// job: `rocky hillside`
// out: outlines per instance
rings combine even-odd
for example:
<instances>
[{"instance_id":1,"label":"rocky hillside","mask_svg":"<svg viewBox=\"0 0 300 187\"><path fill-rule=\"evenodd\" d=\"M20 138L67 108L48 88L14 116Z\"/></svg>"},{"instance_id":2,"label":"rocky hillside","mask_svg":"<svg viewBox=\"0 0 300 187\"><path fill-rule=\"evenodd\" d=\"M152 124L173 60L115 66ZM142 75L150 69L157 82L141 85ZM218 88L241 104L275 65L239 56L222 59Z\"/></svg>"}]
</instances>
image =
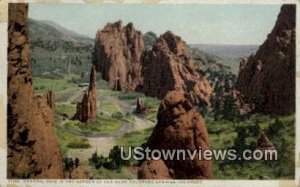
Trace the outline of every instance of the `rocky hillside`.
<instances>
[{"instance_id":1,"label":"rocky hillside","mask_svg":"<svg viewBox=\"0 0 300 187\"><path fill-rule=\"evenodd\" d=\"M31 60L29 50L27 23L27 18L28 4L9 4L8 43L9 41L8 52L8 99L7 130L8 134L7 141L8 148L7 163L7 174L8 178L64 178L63 173L62 160L60 155L59 148L56 138L54 126L55 114L54 95L51 91L42 96L34 96L31 67Z\"/></svg>"},{"instance_id":2,"label":"rocky hillside","mask_svg":"<svg viewBox=\"0 0 300 187\"><path fill-rule=\"evenodd\" d=\"M58 78L62 76L67 73L71 73L80 74L88 72L91 66L92 58L92 52L93 40L87 37L79 35L72 31L68 30L57 24L53 22L49 21L41 21L29 19L28 23L29 31L29 37L32 62L33 75L35 76L51 78Z\"/></svg>"},{"instance_id":3,"label":"rocky hillside","mask_svg":"<svg viewBox=\"0 0 300 187\"><path fill-rule=\"evenodd\" d=\"M259 48L255 55L252 55L247 58L244 58L240 65L240 70L237 81L236 88L243 96L245 101L252 104L255 111L276 114L289 114L295 112L295 33L295 17L296 5L283 5L277 19L276 24L264 43Z\"/></svg>"},{"instance_id":4,"label":"rocky hillside","mask_svg":"<svg viewBox=\"0 0 300 187\"><path fill-rule=\"evenodd\" d=\"M174 150L181 149L193 151L201 147L202 151L210 149L210 143L204 120L190 101L185 95L178 91L170 91L161 102L157 116L158 121L146 145L152 150L154 149L163 150ZM152 160L144 162L139 170L138 177L141 179L212 179L212 162L205 160L199 160L199 152L194 159L195 160L171 159L154 161Z\"/></svg>"},{"instance_id":5,"label":"rocky hillside","mask_svg":"<svg viewBox=\"0 0 300 187\"><path fill-rule=\"evenodd\" d=\"M168 31L159 37L156 41L152 49L152 50L146 52L144 56L143 63L143 78L144 78L142 91L147 95L157 97L161 99L165 97L165 96L169 91L176 90L187 93L192 93L193 98L195 103L200 103L205 105L209 105L211 96L213 90L205 76L202 74L197 72L195 68L195 63L186 52L185 44L180 37L173 34L172 32Z\"/></svg>"},{"instance_id":6,"label":"rocky hillside","mask_svg":"<svg viewBox=\"0 0 300 187\"><path fill-rule=\"evenodd\" d=\"M132 23L130 23L123 27L121 21L113 23L108 23L102 30L97 32L94 50L94 63L96 66L96 70L102 73L102 78L107 81L112 85L119 90L126 89L134 90L140 84L142 80L141 75L141 67L142 69L141 57L144 50L144 43L143 36L141 32L135 29Z\"/></svg>"}]
</instances>

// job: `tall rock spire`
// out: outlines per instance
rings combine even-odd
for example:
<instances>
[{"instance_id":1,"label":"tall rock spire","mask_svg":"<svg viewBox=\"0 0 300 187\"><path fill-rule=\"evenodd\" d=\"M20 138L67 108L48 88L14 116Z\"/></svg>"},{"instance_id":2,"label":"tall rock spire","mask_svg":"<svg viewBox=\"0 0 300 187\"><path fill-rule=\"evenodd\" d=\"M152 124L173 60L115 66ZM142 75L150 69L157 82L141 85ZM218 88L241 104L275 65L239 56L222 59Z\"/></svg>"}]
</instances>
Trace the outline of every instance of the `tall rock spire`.
<instances>
[{"instance_id":1,"label":"tall rock spire","mask_svg":"<svg viewBox=\"0 0 300 187\"><path fill-rule=\"evenodd\" d=\"M57 141L54 127L55 121L55 110L54 95L51 90L43 96L34 96L31 67L31 60L29 50L27 23L28 4L22 3L9 3L9 10L8 35L8 99L7 130L8 134L7 141L7 177L15 179L18 178L28 178L57 179L64 178L62 160L60 155L59 146Z\"/></svg>"},{"instance_id":2,"label":"tall rock spire","mask_svg":"<svg viewBox=\"0 0 300 187\"><path fill-rule=\"evenodd\" d=\"M88 122L92 122L96 120L97 118L97 103L96 84L96 74L95 65L93 65L91 69L90 77L90 81L89 85L88 90L85 91L83 98L81 102L77 102L76 113L73 118L73 119L77 119L82 122L84 123Z\"/></svg>"}]
</instances>

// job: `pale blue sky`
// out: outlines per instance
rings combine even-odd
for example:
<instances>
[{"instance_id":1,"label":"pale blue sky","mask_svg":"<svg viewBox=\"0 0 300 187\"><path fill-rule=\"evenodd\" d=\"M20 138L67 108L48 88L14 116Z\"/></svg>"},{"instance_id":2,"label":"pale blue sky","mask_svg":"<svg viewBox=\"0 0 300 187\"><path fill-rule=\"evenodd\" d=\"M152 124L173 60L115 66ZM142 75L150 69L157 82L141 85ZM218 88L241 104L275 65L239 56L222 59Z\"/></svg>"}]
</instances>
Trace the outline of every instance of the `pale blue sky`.
<instances>
[{"instance_id":1,"label":"pale blue sky","mask_svg":"<svg viewBox=\"0 0 300 187\"><path fill-rule=\"evenodd\" d=\"M133 21L135 28L143 32L152 31L159 35L169 30L180 36L188 43L219 44L260 44L264 41L274 25L281 5L253 5L249 4L245 5L229 5L221 4L215 5L193 4L113 4L30 4L29 9L29 17L34 19L43 20L51 20L56 22L66 28L87 36L94 38L98 29L102 29L108 22L123 21L123 25Z\"/></svg>"}]
</instances>

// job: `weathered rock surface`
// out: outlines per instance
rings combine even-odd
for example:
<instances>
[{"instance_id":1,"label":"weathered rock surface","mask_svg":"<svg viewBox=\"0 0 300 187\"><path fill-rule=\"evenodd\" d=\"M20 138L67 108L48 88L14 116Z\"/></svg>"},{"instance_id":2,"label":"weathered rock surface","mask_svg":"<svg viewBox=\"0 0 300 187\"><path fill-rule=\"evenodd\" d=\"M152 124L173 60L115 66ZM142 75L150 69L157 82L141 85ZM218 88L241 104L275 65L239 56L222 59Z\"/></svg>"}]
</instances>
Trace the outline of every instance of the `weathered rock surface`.
<instances>
[{"instance_id":1,"label":"weathered rock surface","mask_svg":"<svg viewBox=\"0 0 300 187\"><path fill-rule=\"evenodd\" d=\"M76 113L73 118L73 119L77 119L82 122L84 123L88 122L92 122L96 120L97 118L97 105L96 86L96 73L95 66L92 66L90 76L90 83L88 88L85 93L81 102L77 102Z\"/></svg>"},{"instance_id":2,"label":"weathered rock surface","mask_svg":"<svg viewBox=\"0 0 300 187\"><path fill-rule=\"evenodd\" d=\"M174 90L178 90L184 93L190 93L193 98L193 103L200 103L204 105L210 105L210 98L212 95L213 90L205 76L197 73L194 67L194 62L187 54L184 41L182 41L180 37L175 35L169 31L159 37L159 38L154 45L152 50L146 52L143 58L143 86L142 91L147 95L157 97L161 99L165 97L168 92Z\"/></svg>"},{"instance_id":3,"label":"weathered rock surface","mask_svg":"<svg viewBox=\"0 0 300 187\"><path fill-rule=\"evenodd\" d=\"M7 141L8 148L7 163L7 178L63 178L63 167L55 132L54 125L55 113L54 96L51 90L43 96L34 96L33 86L31 72L31 61L29 51L27 23L27 18L28 4L14 4L9 4L8 43L9 41L8 52L8 106L7 130L8 134Z\"/></svg>"},{"instance_id":4,"label":"weathered rock surface","mask_svg":"<svg viewBox=\"0 0 300 187\"><path fill-rule=\"evenodd\" d=\"M103 79L107 81L113 85L117 85L118 90L126 89L133 90L142 83L141 70L142 66L141 59L142 54L144 50L144 45L143 36L140 31L136 31L132 23L127 24L126 26L122 27L122 23L123 22L119 21L114 23L109 23L105 26L103 30L97 32L94 50L94 63L96 66L96 70L102 73ZM116 83L114 82L119 81Z\"/></svg>"},{"instance_id":5,"label":"weathered rock surface","mask_svg":"<svg viewBox=\"0 0 300 187\"><path fill-rule=\"evenodd\" d=\"M170 176L170 172L168 168L162 160L152 160L148 161L144 161L142 165L138 172L138 178L141 179L161 179L168 180L173 178Z\"/></svg>"},{"instance_id":6,"label":"weathered rock surface","mask_svg":"<svg viewBox=\"0 0 300 187\"><path fill-rule=\"evenodd\" d=\"M136 108L135 112L139 114L143 114L147 112L147 107L144 103L141 98L137 98Z\"/></svg>"},{"instance_id":7,"label":"weathered rock surface","mask_svg":"<svg viewBox=\"0 0 300 187\"><path fill-rule=\"evenodd\" d=\"M165 96L160 105L157 117L158 121L151 136L146 144L151 150L156 149L160 150L167 149L173 150L179 149L190 150L192 151L197 150L197 154L193 160L175 160L177 159L169 160L163 160L155 162L151 161L145 161L140 168L138 177L145 179L165 178L184 179L212 179L212 162L207 160L199 160L199 148L200 146L202 151L210 149L210 143L204 120L194 107L190 100L186 98L184 94L178 91L171 91Z\"/></svg>"},{"instance_id":8,"label":"weathered rock surface","mask_svg":"<svg viewBox=\"0 0 300 187\"><path fill-rule=\"evenodd\" d=\"M264 133L260 134L260 135L257 141L257 149L262 150L275 150L275 148L271 141L268 138L265 133Z\"/></svg>"},{"instance_id":9,"label":"weathered rock surface","mask_svg":"<svg viewBox=\"0 0 300 187\"><path fill-rule=\"evenodd\" d=\"M295 15L296 5L283 5L277 19L275 26L272 31L268 36L266 40L259 48L256 54L243 59L240 65L240 70L236 86L237 90L243 95L243 98L246 102L254 105L254 111L259 112L264 112L274 114L289 114L295 112Z\"/></svg>"}]
</instances>

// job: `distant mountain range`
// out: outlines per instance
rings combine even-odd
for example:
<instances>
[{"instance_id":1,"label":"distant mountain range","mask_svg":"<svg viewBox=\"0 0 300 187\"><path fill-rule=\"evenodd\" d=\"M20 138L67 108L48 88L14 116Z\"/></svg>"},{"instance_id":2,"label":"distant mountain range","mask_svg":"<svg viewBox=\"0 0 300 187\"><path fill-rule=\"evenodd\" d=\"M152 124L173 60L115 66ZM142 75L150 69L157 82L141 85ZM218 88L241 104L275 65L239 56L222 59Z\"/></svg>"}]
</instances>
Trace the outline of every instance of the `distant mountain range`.
<instances>
[{"instance_id":1,"label":"distant mountain range","mask_svg":"<svg viewBox=\"0 0 300 187\"><path fill-rule=\"evenodd\" d=\"M207 53L221 57L230 58L239 58L244 56L248 56L253 53L255 53L259 46L260 45L228 45L224 44L220 45L216 44L190 44L190 46L197 48Z\"/></svg>"},{"instance_id":2,"label":"distant mountain range","mask_svg":"<svg viewBox=\"0 0 300 187\"><path fill-rule=\"evenodd\" d=\"M32 60L33 75L42 77L57 78L69 73L81 74L82 75L89 71L92 61L92 55L94 43L94 39L76 33L76 32L69 30L58 24L52 21L44 20L43 21L39 20L29 19L29 38ZM188 51L192 57L199 62L199 68L205 71L208 69L215 69L215 71L230 71L236 74L239 66L239 58L242 56L247 56L256 51L259 46L253 45L219 45L197 44L189 44ZM144 36L146 47L150 49L157 38L157 37L154 33L148 32Z\"/></svg>"},{"instance_id":3,"label":"distant mountain range","mask_svg":"<svg viewBox=\"0 0 300 187\"><path fill-rule=\"evenodd\" d=\"M29 26L30 34L33 38L37 38L41 37L42 38L47 37L48 40L52 39L56 40L60 40L73 42L78 43L89 45L93 45L94 44L94 40L83 35L81 35L73 31L67 29L56 23L52 21L46 20L39 20L29 19Z\"/></svg>"}]
</instances>

